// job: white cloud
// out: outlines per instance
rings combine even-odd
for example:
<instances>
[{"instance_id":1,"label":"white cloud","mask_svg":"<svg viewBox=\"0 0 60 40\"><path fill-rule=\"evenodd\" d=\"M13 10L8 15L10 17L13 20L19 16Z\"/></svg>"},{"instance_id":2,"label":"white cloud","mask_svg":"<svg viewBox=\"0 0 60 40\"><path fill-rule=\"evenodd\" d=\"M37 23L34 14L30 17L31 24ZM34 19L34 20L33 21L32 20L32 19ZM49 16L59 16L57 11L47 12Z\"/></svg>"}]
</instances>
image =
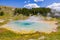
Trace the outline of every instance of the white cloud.
<instances>
[{"instance_id":1,"label":"white cloud","mask_svg":"<svg viewBox=\"0 0 60 40\"><path fill-rule=\"evenodd\" d=\"M29 3L31 1L29 0L28 1L24 1L24 3Z\"/></svg>"},{"instance_id":2,"label":"white cloud","mask_svg":"<svg viewBox=\"0 0 60 40\"><path fill-rule=\"evenodd\" d=\"M45 0L34 0L36 2L43 1Z\"/></svg>"},{"instance_id":3,"label":"white cloud","mask_svg":"<svg viewBox=\"0 0 60 40\"><path fill-rule=\"evenodd\" d=\"M31 3L24 5L25 8L38 8L41 7L36 4L34 3L29 4Z\"/></svg>"},{"instance_id":4,"label":"white cloud","mask_svg":"<svg viewBox=\"0 0 60 40\"><path fill-rule=\"evenodd\" d=\"M30 0L27 1L30 2Z\"/></svg>"},{"instance_id":5,"label":"white cloud","mask_svg":"<svg viewBox=\"0 0 60 40\"><path fill-rule=\"evenodd\" d=\"M27 3L27 1L23 2L26 3Z\"/></svg>"},{"instance_id":6,"label":"white cloud","mask_svg":"<svg viewBox=\"0 0 60 40\"><path fill-rule=\"evenodd\" d=\"M59 11L60 9L60 3L52 3L52 4L47 6L48 8L55 9Z\"/></svg>"}]
</instances>

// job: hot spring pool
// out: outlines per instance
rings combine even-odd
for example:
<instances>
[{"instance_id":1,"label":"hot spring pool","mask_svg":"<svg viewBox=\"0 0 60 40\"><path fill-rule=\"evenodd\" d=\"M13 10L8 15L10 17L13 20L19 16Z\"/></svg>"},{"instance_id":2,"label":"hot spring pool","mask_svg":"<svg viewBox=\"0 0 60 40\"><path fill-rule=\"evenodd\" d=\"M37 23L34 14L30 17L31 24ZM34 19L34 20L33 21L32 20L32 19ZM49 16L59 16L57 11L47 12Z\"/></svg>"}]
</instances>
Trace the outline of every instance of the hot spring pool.
<instances>
[{"instance_id":1,"label":"hot spring pool","mask_svg":"<svg viewBox=\"0 0 60 40\"><path fill-rule=\"evenodd\" d=\"M32 21L34 22L30 21L15 21L11 22L7 24L5 24L7 25L3 27L7 28L10 29L10 30L22 33L28 33L32 32L32 33L37 31L41 32L50 33L53 31L56 31L56 27L55 26L57 25L53 24L50 24L45 22L41 22L41 21L36 22Z\"/></svg>"}]
</instances>

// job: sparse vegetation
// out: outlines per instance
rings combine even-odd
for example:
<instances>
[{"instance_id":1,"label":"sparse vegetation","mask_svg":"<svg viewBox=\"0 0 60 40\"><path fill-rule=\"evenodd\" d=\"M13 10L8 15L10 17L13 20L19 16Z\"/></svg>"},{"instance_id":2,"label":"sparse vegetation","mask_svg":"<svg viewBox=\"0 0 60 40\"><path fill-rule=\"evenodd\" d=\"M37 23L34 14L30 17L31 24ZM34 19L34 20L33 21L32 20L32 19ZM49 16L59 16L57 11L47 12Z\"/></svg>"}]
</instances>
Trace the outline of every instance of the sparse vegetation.
<instances>
[{"instance_id":1,"label":"sparse vegetation","mask_svg":"<svg viewBox=\"0 0 60 40\"><path fill-rule=\"evenodd\" d=\"M48 15L46 14L52 11L48 8L34 8L30 9L22 8L23 9L19 8L13 8L4 6L0 6L0 19L6 20L2 23L0 23L0 26L1 27L1 25L3 25L12 20L23 20L28 18L30 14L33 15L37 15L37 13L41 13L39 14L42 15L45 17ZM45 39L43 40L60 40L60 26L57 28L57 32L53 33L53 32L50 34L40 33L38 32L30 34L19 34L18 32L18 34L11 31L3 28L0 28L0 33L0 40L24 40L35 39L33 40L37 39L35 40L41 40L39 39L41 36L45 36ZM58 24L60 24L60 18L57 18ZM50 19L53 20L55 19Z\"/></svg>"},{"instance_id":2,"label":"sparse vegetation","mask_svg":"<svg viewBox=\"0 0 60 40\"><path fill-rule=\"evenodd\" d=\"M46 40L57 40L55 39L60 40L60 25L57 29L57 32L54 33L53 31L51 34L40 33L38 32L30 34L18 34L20 33L17 34L9 30L2 28L0 28L0 40L27 40L32 39L41 40L39 38L42 36L46 37L43 39Z\"/></svg>"}]
</instances>

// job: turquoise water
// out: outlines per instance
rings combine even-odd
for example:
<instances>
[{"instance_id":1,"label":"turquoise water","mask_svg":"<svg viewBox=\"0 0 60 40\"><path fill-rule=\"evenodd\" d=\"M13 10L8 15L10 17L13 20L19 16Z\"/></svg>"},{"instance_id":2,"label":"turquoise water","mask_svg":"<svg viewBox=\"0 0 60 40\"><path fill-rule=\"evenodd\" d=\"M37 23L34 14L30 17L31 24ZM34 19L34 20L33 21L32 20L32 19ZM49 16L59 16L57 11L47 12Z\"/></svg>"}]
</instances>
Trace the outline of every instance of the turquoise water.
<instances>
[{"instance_id":1,"label":"turquoise water","mask_svg":"<svg viewBox=\"0 0 60 40\"><path fill-rule=\"evenodd\" d=\"M53 31L51 30L55 30L56 26L55 28L56 25L54 23L52 24L45 22L44 21L42 18L33 16L31 17L30 17L26 20L21 20L13 21L7 24L6 27L6 28L10 28L10 29L19 31L24 30L28 31L32 30L41 32L45 32L48 33L49 31L49 33Z\"/></svg>"},{"instance_id":2,"label":"turquoise water","mask_svg":"<svg viewBox=\"0 0 60 40\"><path fill-rule=\"evenodd\" d=\"M23 21L13 21L15 22L11 22L7 25L19 27L32 27L40 25L41 24L39 24L35 22Z\"/></svg>"},{"instance_id":3,"label":"turquoise water","mask_svg":"<svg viewBox=\"0 0 60 40\"><path fill-rule=\"evenodd\" d=\"M52 32L52 29L53 31L56 27L55 28L53 24L50 24L42 22L38 21L40 22L28 21L13 21L9 23L8 22L7 27L8 27L14 30L19 30L17 31L26 30L27 31L32 30L36 31L49 33Z\"/></svg>"},{"instance_id":4,"label":"turquoise water","mask_svg":"<svg viewBox=\"0 0 60 40\"><path fill-rule=\"evenodd\" d=\"M16 22L18 21L14 22L14 24L15 24L19 27L30 27L36 24L37 23L25 21L21 22Z\"/></svg>"},{"instance_id":5,"label":"turquoise water","mask_svg":"<svg viewBox=\"0 0 60 40\"><path fill-rule=\"evenodd\" d=\"M24 21L13 21L15 22L10 22L8 25L11 27L12 26L25 28L44 28L42 27L47 28L45 27L49 28L50 25L51 27L51 25L44 23L36 22Z\"/></svg>"}]
</instances>

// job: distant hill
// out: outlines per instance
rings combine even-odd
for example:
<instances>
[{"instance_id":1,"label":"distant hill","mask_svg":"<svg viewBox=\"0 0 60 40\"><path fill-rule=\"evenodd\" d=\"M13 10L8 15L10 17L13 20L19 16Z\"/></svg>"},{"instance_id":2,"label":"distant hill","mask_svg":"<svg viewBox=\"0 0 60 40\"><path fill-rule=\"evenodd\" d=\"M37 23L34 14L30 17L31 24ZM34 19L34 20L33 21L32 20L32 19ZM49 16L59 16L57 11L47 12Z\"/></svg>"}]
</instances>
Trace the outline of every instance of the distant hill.
<instances>
[{"instance_id":1,"label":"distant hill","mask_svg":"<svg viewBox=\"0 0 60 40\"><path fill-rule=\"evenodd\" d=\"M3 13L8 16L10 15L14 15L15 12L15 16L17 13L18 15L21 14L29 16L30 14L37 15L37 13L39 13L43 15L44 16L48 15L46 14L49 13L53 16L55 17L58 16L60 17L60 12L57 11L56 13L56 10L48 8L34 8L30 9L24 8L17 8L6 6L0 6L0 15L4 15L1 13Z\"/></svg>"},{"instance_id":2,"label":"distant hill","mask_svg":"<svg viewBox=\"0 0 60 40\"><path fill-rule=\"evenodd\" d=\"M13 12L15 8L4 6L0 6L0 12L3 11L5 13L13 13Z\"/></svg>"}]
</instances>

